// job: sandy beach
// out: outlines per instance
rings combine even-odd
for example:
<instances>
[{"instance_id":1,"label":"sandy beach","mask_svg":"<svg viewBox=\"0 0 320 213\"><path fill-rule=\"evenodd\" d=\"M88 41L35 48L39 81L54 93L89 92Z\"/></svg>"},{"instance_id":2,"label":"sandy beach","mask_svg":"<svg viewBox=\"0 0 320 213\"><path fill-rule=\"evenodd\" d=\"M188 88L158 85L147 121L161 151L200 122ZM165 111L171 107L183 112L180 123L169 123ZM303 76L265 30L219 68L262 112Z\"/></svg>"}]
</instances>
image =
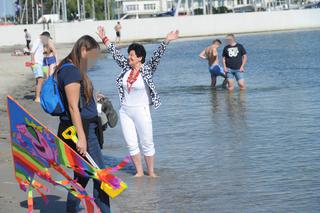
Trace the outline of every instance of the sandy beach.
<instances>
[{"instance_id":1,"label":"sandy beach","mask_svg":"<svg viewBox=\"0 0 320 213\"><path fill-rule=\"evenodd\" d=\"M54 132L57 126L57 122L56 118L50 117L41 110L39 104L33 102L34 94L34 88L35 82L33 74L29 68L24 67L24 63L30 60L30 56L11 56L9 49L0 52L0 94L1 98L0 107L0 170L0 213L11 212L27 212L27 201L26 203L27 194L20 190L14 176L10 140L8 119L6 107L6 96L10 95L16 99L33 114L36 114L38 119L46 123ZM53 189L48 195L50 201L46 207L42 199L38 194L34 193L35 208L35 212L55 212L59 211L64 212L66 192ZM69 46L62 48L61 46L58 50L59 56L64 57L70 50Z\"/></svg>"},{"instance_id":2,"label":"sandy beach","mask_svg":"<svg viewBox=\"0 0 320 213\"><path fill-rule=\"evenodd\" d=\"M58 117L54 117L49 115L44 112L39 104L34 102L35 84L34 76L30 68L26 68L24 65L26 61L30 61L30 56L11 56L12 49L21 49L21 46L10 47L1 48L0 59L0 98L1 96L0 105L0 176L0 213L5 213L9 212L20 213L27 212L27 192L21 191L15 179L10 142L10 133L6 102L7 95L11 96L15 99L39 120L53 132L57 132L58 122ZM40 195L34 192L34 212L46 213L55 212L65 212L66 191L51 187L49 184L46 184L50 189L49 193L46 193L49 201L47 205L45 203ZM64 58L71 50L73 44L57 44L56 46L58 53L59 59ZM112 204L112 212L120 212L116 204ZM88 192L92 194L91 183L89 183ZM71 169L69 174L72 175Z\"/></svg>"}]
</instances>

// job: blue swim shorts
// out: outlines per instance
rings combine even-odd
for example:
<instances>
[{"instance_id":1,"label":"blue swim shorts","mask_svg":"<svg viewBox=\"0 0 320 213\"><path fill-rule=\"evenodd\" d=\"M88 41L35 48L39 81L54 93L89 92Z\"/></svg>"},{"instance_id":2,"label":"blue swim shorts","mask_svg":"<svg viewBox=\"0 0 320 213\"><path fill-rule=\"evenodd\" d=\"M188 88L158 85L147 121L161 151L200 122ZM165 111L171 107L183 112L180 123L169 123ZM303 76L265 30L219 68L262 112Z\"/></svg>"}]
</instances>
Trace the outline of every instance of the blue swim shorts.
<instances>
[{"instance_id":1,"label":"blue swim shorts","mask_svg":"<svg viewBox=\"0 0 320 213\"><path fill-rule=\"evenodd\" d=\"M44 57L43 62L43 66L50 66L51 64L55 64L56 63L56 59L55 56L52 56L48 57Z\"/></svg>"},{"instance_id":2,"label":"blue swim shorts","mask_svg":"<svg viewBox=\"0 0 320 213\"><path fill-rule=\"evenodd\" d=\"M224 72L221 66L217 64L216 64L214 65L213 65L209 67L209 71L212 76L214 75L215 76L224 76Z\"/></svg>"},{"instance_id":3,"label":"blue swim shorts","mask_svg":"<svg viewBox=\"0 0 320 213\"><path fill-rule=\"evenodd\" d=\"M43 69L42 71L42 66L40 64L36 64L32 66L32 70L36 79L39 78L43 78L44 76Z\"/></svg>"},{"instance_id":4,"label":"blue swim shorts","mask_svg":"<svg viewBox=\"0 0 320 213\"><path fill-rule=\"evenodd\" d=\"M228 69L230 70L227 72L227 79L232 79L236 78L237 82L238 81L242 79L244 79L244 72L242 72L239 70Z\"/></svg>"}]
</instances>

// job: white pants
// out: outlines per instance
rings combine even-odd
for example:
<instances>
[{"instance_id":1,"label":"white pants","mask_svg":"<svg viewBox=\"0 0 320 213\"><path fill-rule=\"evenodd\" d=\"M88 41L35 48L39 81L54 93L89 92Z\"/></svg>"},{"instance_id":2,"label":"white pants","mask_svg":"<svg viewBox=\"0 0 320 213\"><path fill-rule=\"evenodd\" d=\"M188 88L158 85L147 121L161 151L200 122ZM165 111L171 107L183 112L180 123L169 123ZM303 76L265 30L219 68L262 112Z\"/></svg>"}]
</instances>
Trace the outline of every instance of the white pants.
<instances>
[{"instance_id":1,"label":"white pants","mask_svg":"<svg viewBox=\"0 0 320 213\"><path fill-rule=\"evenodd\" d=\"M138 106L136 107L122 106L119 112L120 116L120 120L124 137L131 156L138 154L140 151L138 141L140 142L144 156L153 156L155 153L153 138L152 120L151 117L150 108L147 104L147 106Z\"/></svg>"}]
</instances>

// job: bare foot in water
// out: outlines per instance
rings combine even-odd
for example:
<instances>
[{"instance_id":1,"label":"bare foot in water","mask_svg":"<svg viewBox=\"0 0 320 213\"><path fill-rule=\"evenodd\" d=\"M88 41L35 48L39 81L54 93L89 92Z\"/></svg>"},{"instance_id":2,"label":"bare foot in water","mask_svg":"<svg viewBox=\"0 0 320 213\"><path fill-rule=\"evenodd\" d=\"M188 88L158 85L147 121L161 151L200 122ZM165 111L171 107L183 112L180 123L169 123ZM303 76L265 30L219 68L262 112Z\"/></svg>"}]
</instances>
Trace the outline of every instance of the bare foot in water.
<instances>
[{"instance_id":1,"label":"bare foot in water","mask_svg":"<svg viewBox=\"0 0 320 213\"><path fill-rule=\"evenodd\" d=\"M40 103L40 99L34 99L34 102L39 103Z\"/></svg>"},{"instance_id":2,"label":"bare foot in water","mask_svg":"<svg viewBox=\"0 0 320 213\"><path fill-rule=\"evenodd\" d=\"M140 178L144 176L144 174L137 174L139 173L136 174L132 177L139 178Z\"/></svg>"},{"instance_id":3,"label":"bare foot in water","mask_svg":"<svg viewBox=\"0 0 320 213\"><path fill-rule=\"evenodd\" d=\"M153 178L159 178L159 176L154 173L148 175L150 176L148 177Z\"/></svg>"}]
</instances>

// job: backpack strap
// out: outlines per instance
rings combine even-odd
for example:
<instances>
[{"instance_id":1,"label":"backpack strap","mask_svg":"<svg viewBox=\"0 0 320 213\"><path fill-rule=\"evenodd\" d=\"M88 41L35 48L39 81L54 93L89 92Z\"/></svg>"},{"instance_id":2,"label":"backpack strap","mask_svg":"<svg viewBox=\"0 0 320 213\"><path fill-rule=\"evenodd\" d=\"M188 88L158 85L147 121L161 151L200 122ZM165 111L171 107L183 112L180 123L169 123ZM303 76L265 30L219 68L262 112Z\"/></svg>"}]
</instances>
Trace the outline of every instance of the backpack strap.
<instances>
[{"instance_id":1,"label":"backpack strap","mask_svg":"<svg viewBox=\"0 0 320 213\"><path fill-rule=\"evenodd\" d=\"M61 65L59 69L56 69L53 75L57 76L56 77L58 87L60 91L62 91L58 82L58 73L62 70L67 67L73 67L71 66L75 67L75 65L74 64L70 62L66 62ZM79 105L80 113L84 105L83 106L83 102L81 96L81 90L80 92ZM70 116L69 111L70 110L66 109L66 114L71 120L71 114ZM66 100L63 100L63 102L66 102ZM60 98L64 99L63 97Z\"/></svg>"}]
</instances>

